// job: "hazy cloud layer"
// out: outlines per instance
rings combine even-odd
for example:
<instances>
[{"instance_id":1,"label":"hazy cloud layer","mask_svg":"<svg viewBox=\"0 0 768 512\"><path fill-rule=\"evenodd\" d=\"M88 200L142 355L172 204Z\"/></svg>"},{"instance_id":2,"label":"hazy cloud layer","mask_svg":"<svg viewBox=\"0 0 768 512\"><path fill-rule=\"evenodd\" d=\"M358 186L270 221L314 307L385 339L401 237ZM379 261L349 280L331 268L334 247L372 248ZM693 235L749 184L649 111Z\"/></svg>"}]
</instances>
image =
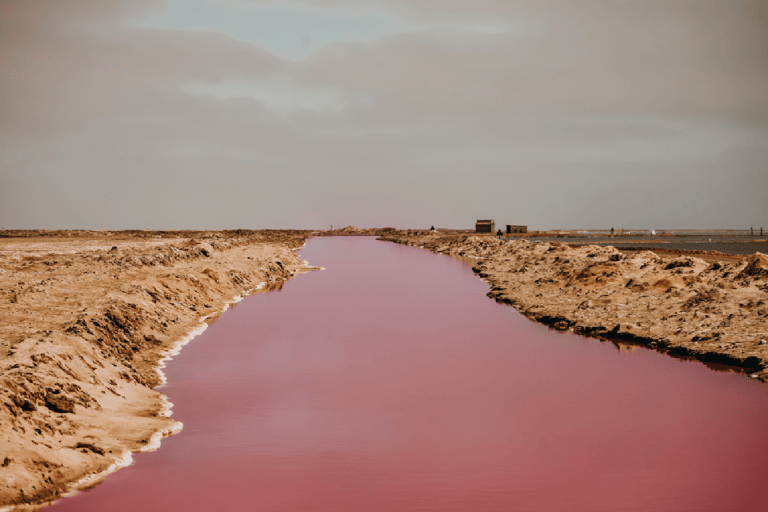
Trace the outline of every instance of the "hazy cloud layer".
<instances>
[{"instance_id":1,"label":"hazy cloud layer","mask_svg":"<svg viewBox=\"0 0 768 512\"><path fill-rule=\"evenodd\" d=\"M763 1L713 0L508 0L500 1L410 0L268 2L225 0L27 2L0 3L0 228L186 228L374 226L425 227L470 227L479 216L537 228L733 227L768 226L768 9Z\"/></svg>"}]
</instances>

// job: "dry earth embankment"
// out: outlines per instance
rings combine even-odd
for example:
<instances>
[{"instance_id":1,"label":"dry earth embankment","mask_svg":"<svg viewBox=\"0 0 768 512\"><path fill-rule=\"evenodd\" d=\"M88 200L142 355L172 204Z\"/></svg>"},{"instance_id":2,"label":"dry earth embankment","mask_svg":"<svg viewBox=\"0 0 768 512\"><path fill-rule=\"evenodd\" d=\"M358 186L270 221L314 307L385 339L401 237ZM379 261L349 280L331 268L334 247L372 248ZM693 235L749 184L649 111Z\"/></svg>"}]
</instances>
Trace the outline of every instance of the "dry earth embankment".
<instances>
[{"instance_id":1,"label":"dry earth embankment","mask_svg":"<svg viewBox=\"0 0 768 512\"><path fill-rule=\"evenodd\" d=\"M626 255L613 247L588 246L570 247L565 244L517 240L503 241L493 238L419 231L398 231L382 235L381 240L422 247L435 253L480 258L472 269L492 286L488 297L513 306L527 316L557 329L600 338L631 341L677 356L694 358L705 362L739 367L756 378L768 382L768 256L758 253L742 258L735 263L707 262L697 257L685 256L662 258L649 250Z\"/></svg>"},{"instance_id":2,"label":"dry earth embankment","mask_svg":"<svg viewBox=\"0 0 768 512\"><path fill-rule=\"evenodd\" d=\"M72 233L62 236L0 237L0 509L13 504L12 510L35 510L76 484L82 487L129 460L131 452L155 448L161 436L177 431L181 425L168 417L168 406L162 394L154 389L161 381L160 366L164 357L207 316L210 323L231 301L261 285L271 289L308 268L294 253L304 242L304 232L244 232L196 233L193 240L182 234L112 233L107 235Z\"/></svg>"}]
</instances>

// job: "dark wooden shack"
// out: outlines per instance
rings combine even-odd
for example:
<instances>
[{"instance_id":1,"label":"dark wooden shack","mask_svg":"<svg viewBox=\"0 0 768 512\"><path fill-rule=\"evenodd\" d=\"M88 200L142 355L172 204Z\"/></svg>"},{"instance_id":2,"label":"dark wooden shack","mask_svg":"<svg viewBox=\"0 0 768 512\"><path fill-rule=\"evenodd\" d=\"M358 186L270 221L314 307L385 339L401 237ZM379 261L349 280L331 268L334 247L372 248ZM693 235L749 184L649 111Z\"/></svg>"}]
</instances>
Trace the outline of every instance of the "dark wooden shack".
<instances>
[{"instance_id":1,"label":"dark wooden shack","mask_svg":"<svg viewBox=\"0 0 768 512\"><path fill-rule=\"evenodd\" d=\"M476 225L476 233L495 233L495 220L477 220Z\"/></svg>"},{"instance_id":2,"label":"dark wooden shack","mask_svg":"<svg viewBox=\"0 0 768 512\"><path fill-rule=\"evenodd\" d=\"M517 225L507 225L506 228L506 234L519 233L527 233L527 226Z\"/></svg>"}]
</instances>

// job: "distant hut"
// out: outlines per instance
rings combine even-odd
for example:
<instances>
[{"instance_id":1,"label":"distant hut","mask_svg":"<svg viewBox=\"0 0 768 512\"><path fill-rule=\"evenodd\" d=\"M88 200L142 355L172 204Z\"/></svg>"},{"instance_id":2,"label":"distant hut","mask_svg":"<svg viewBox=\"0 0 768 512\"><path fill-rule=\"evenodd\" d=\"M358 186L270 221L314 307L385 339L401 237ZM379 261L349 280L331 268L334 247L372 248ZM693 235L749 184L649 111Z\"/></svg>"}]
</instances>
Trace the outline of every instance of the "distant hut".
<instances>
[{"instance_id":1,"label":"distant hut","mask_svg":"<svg viewBox=\"0 0 768 512\"><path fill-rule=\"evenodd\" d=\"M527 226L519 225L507 225L506 228L506 234L521 233L527 233Z\"/></svg>"},{"instance_id":2,"label":"distant hut","mask_svg":"<svg viewBox=\"0 0 768 512\"><path fill-rule=\"evenodd\" d=\"M476 225L476 233L495 233L495 220L477 220Z\"/></svg>"}]
</instances>

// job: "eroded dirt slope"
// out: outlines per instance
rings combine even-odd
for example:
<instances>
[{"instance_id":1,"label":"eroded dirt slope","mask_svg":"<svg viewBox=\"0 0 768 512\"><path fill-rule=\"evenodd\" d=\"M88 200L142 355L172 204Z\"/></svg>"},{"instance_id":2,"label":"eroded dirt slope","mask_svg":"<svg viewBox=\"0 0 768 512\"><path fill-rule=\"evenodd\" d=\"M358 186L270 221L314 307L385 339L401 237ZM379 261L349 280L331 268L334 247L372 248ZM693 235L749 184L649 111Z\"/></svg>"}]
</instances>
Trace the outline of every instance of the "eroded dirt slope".
<instances>
[{"instance_id":1,"label":"eroded dirt slope","mask_svg":"<svg viewBox=\"0 0 768 512\"><path fill-rule=\"evenodd\" d=\"M632 341L679 356L689 356L706 362L739 366L756 378L768 380L768 256L758 253L731 262L709 261L686 255L663 258L650 251L624 253L612 247L589 246L571 247L565 244L519 240L503 241L493 238L419 231L399 231L382 235L383 240L423 247L435 253L480 258L473 269L492 286L489 296L500 302L510 304L527 316L558 329L603 338Z\"/></svg>"},{"instance_id":2,"label":"eroded dirt slope","mask_svg":"<svg viewBox=\"0 0 768 512\"><path fill-rule=\"evenodd\" d=\"M33 510L82 479L127 462L130 452L154 447L162 435L176 431L180 426L169 417L164 396L154 388L162 381L157 369L162 357L207 316L210 322L230 301L262 284L271 289L308 268L296 255L295 250L303 244L303 232L238 232L234 233L198 233L195 238L185 238L183 233L167 236L112 234L97 236L74 233L64 237L0 238L0 507L15 504L17 510Z\"/></svg>"}]
</instances>

